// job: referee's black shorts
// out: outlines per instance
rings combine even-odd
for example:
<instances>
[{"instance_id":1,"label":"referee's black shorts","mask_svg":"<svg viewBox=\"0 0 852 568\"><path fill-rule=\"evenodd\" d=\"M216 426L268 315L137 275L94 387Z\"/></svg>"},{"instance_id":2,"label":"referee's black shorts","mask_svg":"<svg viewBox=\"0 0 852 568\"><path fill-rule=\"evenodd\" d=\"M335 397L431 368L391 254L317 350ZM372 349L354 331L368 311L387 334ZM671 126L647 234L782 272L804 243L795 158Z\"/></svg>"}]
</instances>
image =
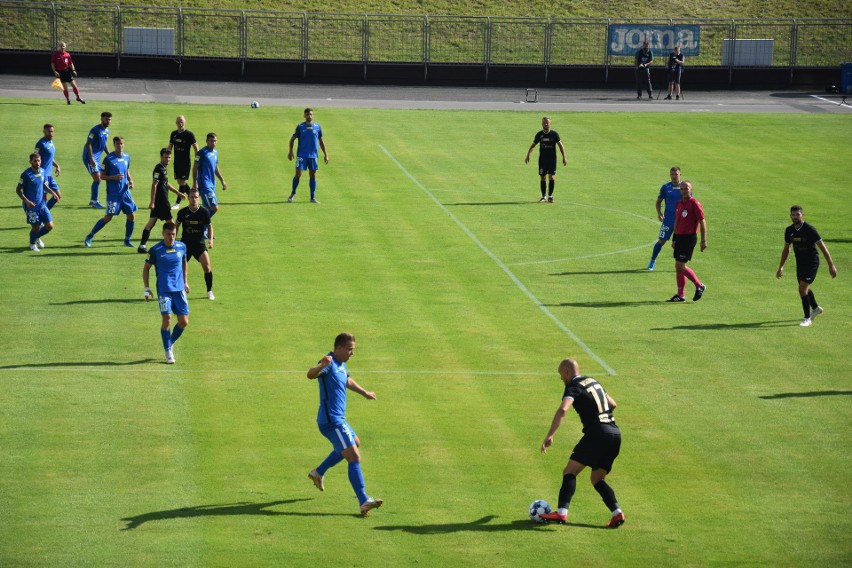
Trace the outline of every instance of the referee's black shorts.
<instances>
[{"instance_id":1,"label":"referee's black shorts","mask_svg":"<svg viewBox=\"0 0 852 568\"><path fill-rule=\"evenodd\" d=\"M691 260L694 249L697 243L697 234L673 234L674 250L674 260L686 263Z\"/></svg>"},{"instance_id":2,"label":"referee's black shorts","mask_svg":"<svg viewBox=\"0 0 852 568\"><path fill-rule=\"evenodd\" d=\"M64 83L69 83L73 81L73 75L70 68L63 71L58 71L60 81Z\"/></svg>"}]
</instances>

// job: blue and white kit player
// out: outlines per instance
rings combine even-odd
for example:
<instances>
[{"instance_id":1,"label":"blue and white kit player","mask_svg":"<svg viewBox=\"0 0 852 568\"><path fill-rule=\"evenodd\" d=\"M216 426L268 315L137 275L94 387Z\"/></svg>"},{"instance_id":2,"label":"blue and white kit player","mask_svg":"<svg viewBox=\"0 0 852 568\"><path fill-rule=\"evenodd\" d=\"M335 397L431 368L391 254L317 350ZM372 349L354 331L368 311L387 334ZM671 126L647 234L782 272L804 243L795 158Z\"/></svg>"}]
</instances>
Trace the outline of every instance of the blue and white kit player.
<instances>
[{"instance_id":1,"label":"blue and white kit player","mask_svg":"<svg viewBox=\"0 0 852 568\"><path fill-rule=\"evenodd\" d=\"M207 134L205 147L200 150L196 155L193 165L191 176L193 180L193 189L199 189L202 204L208 211L211 218L215 215L219 208L216 192L216 178L221 181L223 191L227 190L227 185L221 174L218 166L219 158L217 146L218 139L216 134L212 132Z\"/></svg>"},{"instance_id":2,"label":"blue and white kit player","mask_svg":"<svg viewBox=\"0 0 852 568\"><path fill-rule=\"evenodd\" d=\"M156 273L156 287L159 306L162 318L162 323L160 332L165 354L165 363L170 364L175 363L173 347L182 334L189 322L189 308L186 294L189 290L187 275L187 257L185 244L177 240L177 227L173 222L169 221L163 224L163 240L149 249L143 269L144 297L147 302L153 298L149 284L150 267L154 266ZM177 316L178 322L170 332L171 316L172 312Z\"/></svg>"},{"instance_id":3,"label":"blue and white kit player","mask_svg":"<svg viewBox=\"0 0 852 568\"><path fill-rule=\"evenodd\" d=\"M364 478L361 468L360 441L357 435L347 422L345 415L347 396L347 389L356 392L369 400L376 400L375 392L365 390L349 376L346 363L354 353L355 345L355 337L348 333L341 333L335 338L333 350L307 371L307 378L317 380L319 384L320 402L317 417L317 423L320 431L331 443L334 448L321 464L309 472L308 476L320 491L324 491L323 478L327 470L346 459L348 463L348 478L359 502L361 515L366 516L370 510L383 506L383 500L369 497L366 492Z\"/></svg>"},{"instance_id":4,"label":"blue and white kit player","mask_svg":"<svg viewBox=\"0 0 852 568\"><path fill-rule=\"evenodd\" d=\"M293 148L294 141L298 140L298 145L294 177L292 181L292 190L287 202L293 202L302 172L306 170L309 172L310 203L319 203L315 196L317 184L316 179L318 150L322 149L325 164L329 164L329 156L323 138L322 128L319 124L313 121L313 109L307 107L304 111L305 122L299 123L290 139L289 144L288 160L292 161L294 157Z\"/></svg>"},{"instance_id":5,"label":"blue and white kit player","mask_svg":"<svg viewBox=\"0 0 852 568\"><path fill-rule=\"evenodd\" d=\"M53 174L59 175L61 169L59 165L55 160L56 149L53 141L55 130L54 126L48 123L44 125L43 130L44 136L36 143L35 150L41 156L42 166L45 172L46 183L56 194L60 194L60 188ZM57 198L52 196L46 204L49 210L57 203Z\"/></svg>"},{"instance_id":6,"label":"blue and white kit player","mask_svg":"<svg viewBox=\"0 0 852 568\"><path fill-rule=\"evenodd\" d=\"M662 223L660 229L658 242L654 245L651 259L646 270L653 271L655 267L656 259L665 244L671 237L673 233L675 221L675 211L677 204L681 199L680 189L681 177L681 171L679 167L675 166L670 169L670 175L671 181L665 184L661 187L655 204L658 218ZM660 211L663 203L665 203L665 212Z\"/></svg>"}]
</instances>

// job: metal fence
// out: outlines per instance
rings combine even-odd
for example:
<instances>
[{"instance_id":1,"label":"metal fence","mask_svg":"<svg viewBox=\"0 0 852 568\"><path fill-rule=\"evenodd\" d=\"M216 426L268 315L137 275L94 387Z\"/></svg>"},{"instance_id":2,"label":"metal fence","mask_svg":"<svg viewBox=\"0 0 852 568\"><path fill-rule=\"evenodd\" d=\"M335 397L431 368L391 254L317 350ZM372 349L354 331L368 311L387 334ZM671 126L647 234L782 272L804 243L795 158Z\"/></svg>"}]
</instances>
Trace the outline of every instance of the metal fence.
<instances>
[{"instance_id":1,"label":"metal fence","mask_svg":"<svg viewBox=\"0 0 852 568\"><path fill-rule=\"evenodd\" d=\"M130 53L124 43L126 28L163 29L174 35L174 56L229 59L422 64L564 66L630 66L633 62L630 56L608 54L608 26L615 23L634 25L700 25L700 54L687 62L692 66L725 67L723 53L725 42L747 39L772 39L771 67L834 67L852 59L852 19L724 20L633 20L386 15L270 12L98 5L86 6L0 0L0 49L42 51L55 48L60 41L65 41L74 53L125 55ZM655 46L659 55L663 46Z\"/></svg>"}]
</instances>

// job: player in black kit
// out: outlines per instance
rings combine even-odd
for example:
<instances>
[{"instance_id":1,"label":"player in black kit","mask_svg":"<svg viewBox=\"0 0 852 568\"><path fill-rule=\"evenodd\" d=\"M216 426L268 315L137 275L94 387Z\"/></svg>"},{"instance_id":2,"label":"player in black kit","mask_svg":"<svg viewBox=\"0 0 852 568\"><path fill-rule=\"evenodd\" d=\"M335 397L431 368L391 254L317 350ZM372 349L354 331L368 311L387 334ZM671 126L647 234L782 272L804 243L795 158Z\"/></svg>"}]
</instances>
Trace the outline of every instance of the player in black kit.
<instances>
[{"instance_id":1,"label":"player in black kit","mask_svg":"<svg viewBox=\"0 0 852 568\"><path fill-rule=\"evenodd\" d=\"M531 153L536 145L540 144L539 167L541 198L538 202L554 202L553 195L557 163L556 148L558 147L561 153L563 165L567 166L567 160L565 150L558 133L551 129L551 119L545 115L542 120L542 130L536 134L525 158L525 163L529 162ZM549 175L549 182L546 186L546 179Z\"/></svg>"},{"instance_id":2,"label":"player in black kit","mask_svg":"<svg viewBox=\"0 0 852 568\"><path fill-rule=\"evenodd\" d=\"M616 407L616 402L594 378L580 375L578 363L569 357L561 362L558 369L559 375L565 386L562 402L556 412L549 430L540 448L543 454L552 445L554 436L571 406L577 411L583 426L583 436L574 449L564 470L557 511L541 515L542 519L563 523L567 521L568 509L576 488L576 476L587 466L592 468L590 481L613 515L606 528L617 528L624 523L625 517L619 506L614 492L605 479L620 451L621 433L613 418L613 411Z\"/></svg>"},{"instance_id":3,"label":"player in black kit","mask_svg":"<svg viewBox=\"0 0 852 568\"><path fill-rule=\"evenodd\" d=\"M180 210L177 215L177 228L183 227L181 240L186 246L188 257L194 258L201 264L204 274L208 299L214 300L215 296L212 290L213 276L210 257L208 251L208 247L212 250L214 242L213 228L208 210L201 206L199 189L195 188L189 190L189 206ZM205 238L209 240L205 245Z\"/></svg>"},{"instance_id":4,"label":"player in black kit","mask_svg":"<svg viewBox=\"0 0 852 568\"><path fill-rule=\"evenodd\" d=\"M803 327L810 326L813 319L825 311L818 304L810 287L816 276L819 266L819 255L817 251L817 246L821 250L829 266L829 271L832 278L836 277L837 271L829 251L815 228L803 220L804 216L802 207L794 204L789 212L793 224L785 229L785 243L776 277L780 279L783 275L783 269L792 246L796 258L797 276L804 317L799 325Z\"/></svg>"},{"instance_id":5,"label":"player in black kit","mask_svg":"<svg viewBox=\"0 0 852 568\"><path fill-rule=\"evenodd\" d=\"M194 150L194 154L198 154L199 148L194 133L186 129L186 121L185 117L181 115L176 118L177 129L170 134L169 144L168 149L174 152L174 176L180 192L173 208L178 210L182 197L188 195L189 189L187 182L190 177L193 155L190 155L190 149Z\"/></svg>"},{"instance_id":6,"label":"player in black kit","mask_svg":"<svg viewBox=\"0 0 852 568\"><path fill-rule=\"evenodd\" d=\"M168 181L168 171L167 167L171 158L171 152L167 147L160 150L160 162L154 167L150 201L148 207L151 211L149 219L143 230L140 245L137 249L139 253L147 253L146 244L150 236L151 231L156 224L157 220L168 221L172 220L169 196L169 191L179 193Z\"/></svg>"}]
</instances>

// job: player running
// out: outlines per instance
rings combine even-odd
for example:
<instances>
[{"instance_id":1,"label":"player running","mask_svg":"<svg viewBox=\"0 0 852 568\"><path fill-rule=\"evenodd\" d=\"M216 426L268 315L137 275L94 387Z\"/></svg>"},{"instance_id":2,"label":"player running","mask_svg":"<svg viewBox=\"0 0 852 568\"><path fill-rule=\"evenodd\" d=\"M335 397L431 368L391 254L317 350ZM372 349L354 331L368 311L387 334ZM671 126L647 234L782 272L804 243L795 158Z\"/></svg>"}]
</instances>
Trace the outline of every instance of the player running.
<instances>
[{"instance_id":1,"label":"player running","mask_svg":"<svg viewBox=\"0 0 852 568\"><path fill-rule=\"evenodd\" d=\"M655 205L657 214L658 220L662 222L659 233L659 241L654 245L652 255L647 270L653 271L655 267L656 259L666 242L670 239L674 229L675 211L678 203L681 199L681 195L679 190L681 179L681 169L675 166L670 169L671 181L661 186ZM661 206L665 202L665 212L663 213Z\"/></svg>"},{"instance_id":2,"label":"player running","mask_svg":"<svg viewBox=\"0 0 852 568\"><path fill-rule=\"evenodd\" d=\"M29 249L34 252L39 252L40 248L44 248L44 242L40 239L54 228L52 217L44 199L44 193L49 193L58 201L60 197L47 183L45 173L41 166L41 156L35 152L29 155L30 167L21 174L15 190L22 201L27 221L31 228L29 239Z\"/></svg>"}]
</instances>

